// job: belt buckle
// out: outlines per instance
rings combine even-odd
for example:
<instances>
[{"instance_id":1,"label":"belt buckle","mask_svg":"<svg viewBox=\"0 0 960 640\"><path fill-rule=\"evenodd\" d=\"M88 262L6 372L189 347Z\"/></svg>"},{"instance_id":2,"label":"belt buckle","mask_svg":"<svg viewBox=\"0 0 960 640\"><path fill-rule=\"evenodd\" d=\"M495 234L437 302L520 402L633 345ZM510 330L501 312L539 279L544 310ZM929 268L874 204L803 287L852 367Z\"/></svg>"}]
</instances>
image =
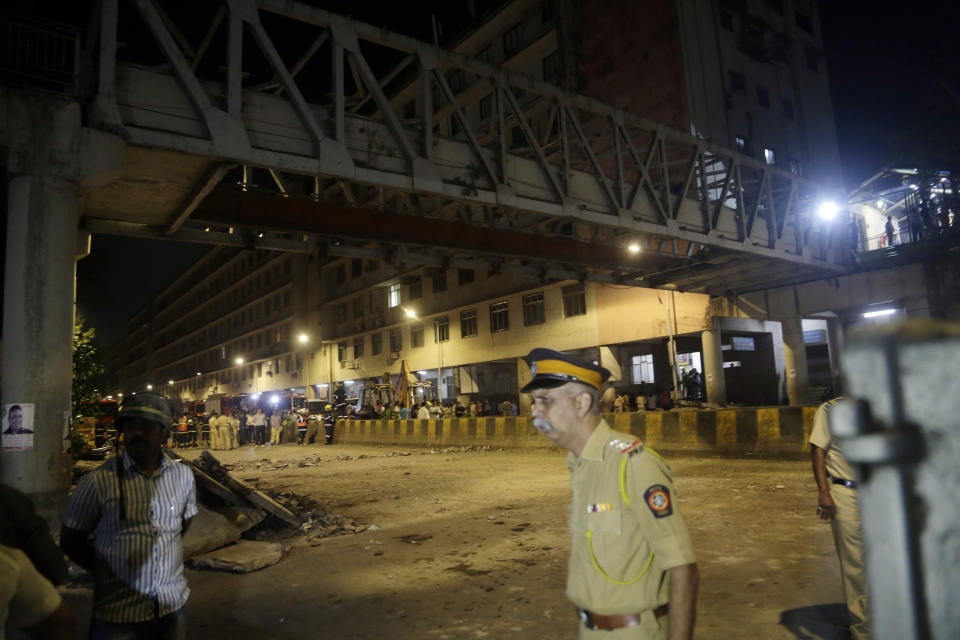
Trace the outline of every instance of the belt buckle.
<instances>
[{"instance_id":1,"label":"belt buckle","mask_svg":"<svg viewBox=\"0 0 960 640\"><path fill-rule=\"evenodd\" d=\"M577 612L580 619L583 624L590 630L597 630L598 628L591 617L590 612L586 610L581 608L577 608Z\"/></svg>"}]
</instances>

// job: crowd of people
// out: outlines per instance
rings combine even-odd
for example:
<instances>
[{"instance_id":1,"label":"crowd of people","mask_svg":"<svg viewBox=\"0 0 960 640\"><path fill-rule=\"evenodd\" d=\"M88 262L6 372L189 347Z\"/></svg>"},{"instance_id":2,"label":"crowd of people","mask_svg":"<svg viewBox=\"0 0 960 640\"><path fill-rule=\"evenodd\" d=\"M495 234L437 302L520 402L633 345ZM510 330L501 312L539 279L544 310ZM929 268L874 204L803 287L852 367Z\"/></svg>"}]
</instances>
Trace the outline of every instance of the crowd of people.
<instances>
[{"instance_id":1,"label":"crowd of people","mask_svg":"<svg viewBox=\"0 0 960 640\"><path fill-rule=\"evenodd\" d=\"M313 415L307 409L293 410L274 410L266 414L261 407L254 410L234 410L212 411L208 414L191 415L184 413L174 421L167 445L172 448L208 447L212 450L229 450L244 446L272 446L280 444L284 431L294 426L298 444L309 444L319 442L323 434L324 444L332 444L334 426L337 419L348 414L347 410L340 410L328 403L322 412Z\"/></svg>"}]
</instances>

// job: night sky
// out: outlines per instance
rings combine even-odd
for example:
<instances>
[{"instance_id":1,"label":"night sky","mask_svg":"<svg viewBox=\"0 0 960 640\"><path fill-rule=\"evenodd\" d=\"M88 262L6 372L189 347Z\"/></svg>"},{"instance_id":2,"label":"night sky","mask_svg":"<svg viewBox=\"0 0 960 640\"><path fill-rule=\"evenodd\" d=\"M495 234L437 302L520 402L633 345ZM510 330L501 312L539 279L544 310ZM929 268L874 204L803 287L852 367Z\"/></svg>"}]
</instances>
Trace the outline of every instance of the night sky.
<instances>
[{"instance_id":1,"label":"night sky","mask_svg":"<svg viewBox=\"0 0 960 640\"><path fill-rule=\"evenodd\" d=\"M945 165L947 156L960 150L960 61L955 30L960 23L960 9L951 3L896 3L897 11L881 10L886 3L843 1L821 2L821 13L845 182L852 189L883 166ZM122 335L123 322L208 248L204 246L104 236L96 236L92 254L79 263L78 305L97 329L102 345L109 345ZM444 39L468 25L467 2L420 2L413 11L410 3L351 2L339 1L311 3L419 38L432 40L431 12L440 15ZM482 9L487 3L481 0L475 4Z\"/></svg>"}]
</instances>

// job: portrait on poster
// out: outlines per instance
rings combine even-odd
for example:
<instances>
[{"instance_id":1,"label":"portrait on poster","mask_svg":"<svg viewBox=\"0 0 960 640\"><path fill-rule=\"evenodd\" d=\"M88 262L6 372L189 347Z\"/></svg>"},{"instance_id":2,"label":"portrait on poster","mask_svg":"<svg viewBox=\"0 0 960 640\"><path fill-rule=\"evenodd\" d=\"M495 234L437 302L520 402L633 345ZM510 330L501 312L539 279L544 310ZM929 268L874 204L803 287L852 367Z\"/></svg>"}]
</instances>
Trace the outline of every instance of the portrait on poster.
<instances>
[{"instance_id":1,"label":"portrait on poster","mask_svg":"<svg viewBox=\"0 0 960 640\"><path fill-rule=\"evenodd\" d=\"M35 405L31 403L16 403L3 405L2 423L0 427L0 435L3 450L25 450L33 447Z\"/></svg>"}]
</instances>

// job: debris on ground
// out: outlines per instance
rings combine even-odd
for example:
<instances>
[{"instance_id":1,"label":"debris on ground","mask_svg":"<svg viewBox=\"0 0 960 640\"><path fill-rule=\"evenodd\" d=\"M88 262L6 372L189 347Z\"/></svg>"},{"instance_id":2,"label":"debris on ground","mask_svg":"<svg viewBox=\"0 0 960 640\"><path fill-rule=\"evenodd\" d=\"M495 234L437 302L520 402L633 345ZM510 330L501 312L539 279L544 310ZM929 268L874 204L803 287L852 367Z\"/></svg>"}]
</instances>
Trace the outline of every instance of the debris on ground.
<instances>
[{"instance_id":1,"label":"debris on ground","mask_svg":"<svg viewBox=\"0 0 960 640\"><path fill-rule=\"evenodd\" d=\"M240 573L247 573L258 570L277 563L285 556L287 550L283 545L276 543L244 540L237 543L196 557L190 560L190 567L197 569L207 569Z\"/></svg>"}]
</instances>

